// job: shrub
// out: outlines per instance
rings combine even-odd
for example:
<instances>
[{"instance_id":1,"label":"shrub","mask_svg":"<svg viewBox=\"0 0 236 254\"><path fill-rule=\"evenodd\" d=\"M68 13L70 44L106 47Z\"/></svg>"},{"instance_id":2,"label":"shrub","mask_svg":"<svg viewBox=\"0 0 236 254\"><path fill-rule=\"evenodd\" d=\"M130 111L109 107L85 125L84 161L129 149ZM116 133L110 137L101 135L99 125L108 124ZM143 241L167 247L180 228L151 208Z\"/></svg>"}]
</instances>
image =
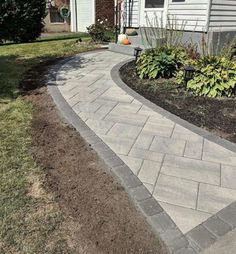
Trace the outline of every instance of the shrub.
<instances>
[{"instance_id":1,"label":"shrub","mask_svg":"<svg viewBox=\"0 0 236 254\"><path fill-rule=\"evenodd\" d=\"M43 25L43 20L45 16L46 3L45 0L4 0L2 4L0 4L0 41L27 42L32 41L40 36Z\"/></svg>"},{"instance_id":2,"label":"shrub","mask_svg":"<svg viewBox=\"0 0 236 254\"><path fill-rule=\"evenodd\" d=\"M236 63L224 57L218 57L215 56L211 57L205 57L199 60L192 63L196 69L196 72L194 78L188 82L187 87L188 90L193 91L194 94L198 96L217 97L225 96L229 97L233 95L235 91L236 79ZM179 83L183 82L183 72L180 72L178 80L178 84Z\"/></svg>"},{"instance_id":3,"label":"shrub","mask_svg":"<svg viewBox=\"0 0 236 254\"><path fill-rule=\"evenodd\" d=\"M192 60L200 59L200 55L201 56L198 49L198 45L196 44L194 44L190 42L191 43L189 43L184 47L186 51L187 55L189 59L194 59Z\"/></svg>"},{"instance_id":4,"label":"shrub","mask_svg":"<svg viewBox=\"0 0 236 254\"><path fill-rule=\"evenodd\" d=\"M178 69L183 65L185 60L187 56L185 52L182 48L176 48L160 47L162 48L148 50L141 54L137 61L136 66L137 72L139 76L141 79L146 78L150 79L163 78L170 78L175 76Z\"/></svg>"},{"instance_id":5,"label":"shrub","mask_svg":"<svg viewBox=\"0 0 236 254\"><path fill-rule=\"evenodd\" d=\"M89 34L94 42L107 42L111 39L110 38L108 35L110 31L110 29L107 23L107 19L103 20L101 20L99 19L96 24L93 24L88 27L87 26L87 30Z\"/></svg>"}]
</instances>

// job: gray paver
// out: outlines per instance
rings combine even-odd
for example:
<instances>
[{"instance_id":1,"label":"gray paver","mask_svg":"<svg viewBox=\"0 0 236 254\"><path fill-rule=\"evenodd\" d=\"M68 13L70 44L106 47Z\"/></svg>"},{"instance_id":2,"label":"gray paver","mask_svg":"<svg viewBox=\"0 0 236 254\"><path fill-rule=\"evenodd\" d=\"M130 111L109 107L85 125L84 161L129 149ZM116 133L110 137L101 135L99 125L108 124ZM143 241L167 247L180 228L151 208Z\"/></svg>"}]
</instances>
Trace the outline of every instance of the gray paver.
<instances>
[{"instance_id":1,"label":"gray paver","mask_svg":"<svg viewBox=\"0 0 236 254\"><path fill-rule=\"evenodd\" d=\"M230 226L235 227L236 225L236 202L233 203L228 207L224 209L223 209L219 212L217 214L218 217L230 225Z\"/></svg>"},{"instance_id":2,"label":"gray paver","mask_svg":"<svg viewBox=\"0 0 236 254\"><path fill-rule=\"evenodd\" d=\"M98 97L94 102L101 105L106 106L111 106L112 108L119 102L113 101L102 99Z\"/></svg>"},{"instance_id":3,"label":"gray paver","mask_svg":"<svg viewBox=\"0 0 236 254\"><path fill-rule=\"evenodd\" d=\"M221 186L227 188L236 189L236 165L235 167L222 165L221 170Z\"/></svg>"},{"instance_id":4,"label":"gray paver","mask_svg":"<svg viewBox=\"0 0 236 254\"><path fill-rule=\"evenodd\" d=\"M168 216L163 212L160 213L152 216L151 215L150 220L151 220L153 224L159 232L159 233L163 233L168 230L173 229L175 228L169 216Z\"/></svg>"},{"instance_id":5,"label":"gray paver","mask_svg":"<svg viewBox=\"0 0 236 254\"><path fill-rule=\"evenodd\" d=\"M119 114L112 112L111 112L106 116L106 120L110 120L119 123L129 124L131 125L140 126L142 127L145 123L147 119L147 117L145 116L131 113L127 114Z\"/></svg>"},{"instance_id":6,"label":"gray paver","mask_svg":"<svg viewBox=\"0 0 236 254\"><path fill-rule=\"evenodd\" d=\"M201 141L197 142L187 141L186 144L184 155L186 157L194 159L198 159L201 160L202 156L203 142L203 138Z\"/></svg>"},{"instance_id":7,"label":"gray paver","mask_svg":"<svg viewBox=\"0 0 236 254\"><path fill-rule=\"evenodd\" d=\"M113 101L124 102L132 102L133 98L133 97L128 95L123 91L119 88L111 88L109 89L99 97L102 99L105 99Z\"/></svg>"},{"instance_id":8,"label":"gray paver","mask_svg":"<svg viewBox=\"0 0 236 254\"><path fill-rule=\"evenodd\" d=\"M141 201L146 200L152 197L151 196L151 195L149 191L142 185L140 186L139 186L130 190L131 195L132 195L135 200L140 202Z\"/></svg>"},{"instance_id":9,"label":"gray paver","mask_svg":"<svg viewBox=\"0 0 236 254\"><path fill-rule=\"evenodd\" d=\"M141 106L136 104L128 103L119 103L112 111L113 113L120 114L131 113L135 113L133 114L137 113Z\"/></svg>"},{"instance_id":10,"label":"gray paver","mask_svg":"<svg viewBox=\"0 0 236 254\"><path fill-rule=\"evenodd\" d=\"M177 124L176 123L172 136L173 138L182 139L188 141L197 142L201 142L203 138L197 134Z\"/></svg>"},{"instance_id":11,"label":"gray paver","mask_svg":"<svg viewBox=\"0 0 236 254\"><path fill-rule=\"evenodd\" d=\"M152 135L146 135L141 133L141 135L140 133L134 145L134 148L148 149L147 150L149 149L152 142L154 138L154 136Z\"/></svg>"},{"instance_id":12,"label":"gray paver","mask_svg":"<svg viewBox=\"0 0 236 254\"><path fill-rule=\"evenodd\" d=\"M110 105L104 104L94 113L97 115L102 115L103 117L104 118L107 114L108 116L108 114L114 107L114 105ZM115 101L115 105L117 104Z\"/></svg>"},{"instance_id":13,"label":"gray paver","mask_svg":"<svg viewBox=\"0 0 236 254\"><path fill-rule=\"evenodd\" d=\"M83 103L79 103L73 107L73 110L77 112L93 112L97 111L100 106L101 108L101 105L97 103L91 102L81 102Z\"/></svg>"},{"instance_id":14,"label":"gray paver","mask_svg":"<svg viewBox=\"0 0 236 254\"><path fill-rule=\"evenodd\" d=\"M153 193L154 189L154 185L152 184L147 183L143 182L144 186L147 188L150 193Z\"/></svg>"},{"instance_id":15,"label":"gray paver","mask_svg":"<svg viewBox=\"0 0 236 254\"><path fill-rule=\"evenodd\" d=\"M126 177L123 177L122 181L125 187L128 188L136 188L142 185L140 181L137 176L136 176L133 174Z\"/></svg>"},{"instance_id":16,"label":"gray paver","mask_svg":"<svg viewBox=\"0 0 236 254\"><path fill-rule=\"evenodd\" d=\"M149 161L145 160L138 175L139 179L143 182L154 185L159 174L160 168L161 167L161 163L152 161Z\"/></svg>"},{"instance_id":17,"label":"gray paver","mask_svg":"<svg viewBox=\"0 0 236 254\"><path fill-rule=\"evenodd\" d=\"M121 136L123 138L136 139L140 132L142 128L137 126L131 125L120 123L116 123L110 130L107 134L109 136L115 136L118 140Z\"/></svg>"},{"instance_id":18,"label":"gray paver","mask_svg":"<svg viewBox=\"0 0 236 254\"><path fill-rule=\"evenodd\" d=\"M165 159L164 160L163 166L161 171L165 174L183 178L199 182L207 183L216 185L220 185L220 165L218 164L213 163L209 162L205 162L198 160L175 156L170 155L166 155Z\"/></svg>"},{"instance_id":19,"label":"gray paver","mask_svg":"<svg viewBox=\"0 0 236 254\"><path fill-rule=\"evenodd\" d=\"M141 114L149 116L153 116L153 118L162 118L164 117L160 114L154 111L148 107L144 105L141 104L141 106L142 106L138 112L138 114ZM150 120L152 119L151 117Z\"/></svg>"},{"instance_id":20,"label":"gray paver","mask_svg":"<svg viewBox=\"0 0 236 254\"><path fill-rule=\"evenodd\" d=\"M213 216L205 222L204 221L203 226L207 228L208 230L208 231L212 232L215 236L220 237L224 235L230 231L231 229L231 227L226 223L220 219L216 216Z\"/></svg>"},{"instance_id":21,"label":"gray paver","mask_svg":"<svg viewBox=\"0 0 236 254\"><path fill-rule=\"evenodd\" d=\"M187 249L189 244L189 243L185 236L180 236L180 237L173 239L171 243L170 248L173 252L174 253L175 253L181 249L184 249L182 248Z\"/></svg>"},{"instance_id":22,"label":"gray paver","mask_svg":"<svg viewBox=\"0 0 236 254\"><path fill-rule=\"evenodd\" d=\"M158 162L162 162L164 155L164 154L159 153L143 149L137 148L135 148L135 145L131 150L129 154L130 155L137 158L141 158L147 160L155 161Z\"/></svg>"},{"instance_id":23,"label":"gray paver","mask_svg":"<svg viewBox=\"0 0 236 254\"><path fill-rule=\"evenodd\" d=\"M116 154L127 155L129 152L132 146L134 141L130 139L120 138L119 137L119 142L117 142L117 138L115 137L113 137L104 135L100 137Z\"/></svg>"},{"instance_id":24,"label":"gray paver","mask_svg":"<svg viewBox=\"0 0 236 254\"><path fill-rule=\"evenodd\" d=\"M208 247L215 242L216 238L213 234L208 231L207 229L200 225L187 234L188 237L202 250Z\"/></svg>"},{"instance_id":25,"label":"gray paver","mask_svg":"<svg viewBox=\"0 0 236 254\"><path fill-rule=\"evenodd\" d=\"M184 234L188 232L193 228L198 225L203 221L205 221L212 216L212 214L198 211L194 209L191 209L179 206L169 204L162 202L160 202L160 204L170 217L174 220L176 224L179 228Z\"/></svg>"},{"instance_id":26,"label":"gray paver","mask_svg":"<svg viewBox=\"0 0 236 254\"><path fill-rule=\"evenodd\" d=\"M139 203L139 206L142 207L143 211L149 216L153 216L154 215L162 212L163 210L163 209L157 202L154 198L151 198L147 199Z\"/></svg>"},{"instance_id":27,"label":"gray paver","mask_svg":"<svg viewBox=\"0 0 236 254\"><path fill-rule=\"evenodd\" d=\"M114 124L115 123L107 121L95 119L88 119L86 122L86 123L95 133L102 134L102 135L107 133Z\"/></svg>"},{"instance_id":28,"label":"gray paver","mask_svg":"<svg viewBox=\"0 0 236 254\"><path fill-rule=\"evenodd\" d=\"M132 156L119 155L119 157L123 160L126 165L128 165L134 174L137 175L140 169L143 162L143 160L138 158L130 157Z\"/></svg>"},{"instance_id":29,"label":"gray paver","mask_svg":"<svg viewBox=\"0 0 236 254\"><path fill-rule=\"evenodd\" d=\"M236 198L236 190L233 190L216 186L201 183L199 189L199 194L198 205L197 209L203 211L211 213L215 213L232 203Z\"/></svg>"},{"instance_id":30,"label":"gray paver","mask_svg":"<svg viewBox=\"0 0 236 254\"><path fill-rule=\"evenodd\" d=\"M236 229L234 229L234 230L230 232L223 237L222 237L216 242L208 248L204 250L205 251L200 254L234 254L236 249L236 240L235 242L236 236Z\"/></svg>"},{"instance_id":31,"label":"gray paver","mask_svg":"<svg viewBox=\"0 0 236 254\"><path fill-rule=\"evenodd\" d=\"M157 182L156 187L153 194L156 199L164 202L181 206L188 208L192 208L195 209L196 205L197 196L198 190L198 184L195 182L175 177L166 175L160 174L159 178Z\"/></svg>"},{"instance_id":32,"label":"gray paver","mask_svg":"<svg viewBox=\"0 0 236 254\"><path fill-rule=\"evenodd\" d=\"M177 254L194 254L198 253L191 248L192 247L188 247L186 248L180 249L176 252L174 253Z\"/></svg>"},{"instance_id":33,"label":"gray paver","mask_svg":"<svg viewBox=\"0 0 236 254\"><path fill-rule=\"evenodd\" d=\"M70 116L73 120L68 122L73 124L83 137L90 142L111 169L114 174L118 175L133 198L139 203L143 211L147 208L146 212L147 216L153 215L151 220L157 232L161 233L164 241L170 246L175 246L174 253L195 253L191 247L186 246L186 241L180 237L181 233L166 213L166 211L184 233L190 231L192 238L192 246L198 251L213 241L206 228L215 235L222 235L231 227L236 226L236 211L234 203L228 208L224 208L236 199L235 177L236 154L223 147L208 140L208 135L202 136L191 131L192 127L182 127L182 122L175 117L168 118L172 115L147 102L142 98L118 85L111 78L110 70L118 62L129 58L119 54L108 52L97 52L81 57L75 57L59 69L57 77L57 84L61 94L69 104L74 107L72 112L68 110ZM80 116L94 132L88 129L85 123L74 121L75 114ZM162 202L163 208L152 206L150 200L158 200ZM206 231L202 232L202 225L193 231L190 229L207 220L203 227ZM208 219L215 212L220 220ZM149 197L153 192L153 198ZM139 173L139 178L135 177ZM140 183L140 178L144 185ZM118 158L118 154L122 159Z\"/></svg>"},{"instance_id":34,"label":"gray paver","mask_svg":"<svg viewBox=\"0 0 236 254\"><path fill-rule=\"evenodd\" d=\"M150 122L147 122L144 127L143 129L143 133L145 134L152 135L156 136L154 135L165 137L170 137L172 133L174 125L167 125Z\"/></svg>"},{"instance_id":35,"label":"gray paver","mask_svg":"<svg viewBox=\"0 0 236 254\"><path fill-rule=\"evenodd\" d=\"M219 145L207 140L205 140L204 143L203 151L203 155L202 159L208 161L216 162L221 163L228 165L236 166L236 154Z\"/></svg>"},{"instance_id":36,"label":"gray paver","mask_svg":"<svg viewBox=\"0 0 236 254\"><path fill-rule=\"evenodd\" d=\"M150 150L155 151L160 153L164 153L176 155L183 155L184 150L186 141L175 139L162 137L158 137L156 136L153 141L150 147Z\"/></svg>"}]
</instances>

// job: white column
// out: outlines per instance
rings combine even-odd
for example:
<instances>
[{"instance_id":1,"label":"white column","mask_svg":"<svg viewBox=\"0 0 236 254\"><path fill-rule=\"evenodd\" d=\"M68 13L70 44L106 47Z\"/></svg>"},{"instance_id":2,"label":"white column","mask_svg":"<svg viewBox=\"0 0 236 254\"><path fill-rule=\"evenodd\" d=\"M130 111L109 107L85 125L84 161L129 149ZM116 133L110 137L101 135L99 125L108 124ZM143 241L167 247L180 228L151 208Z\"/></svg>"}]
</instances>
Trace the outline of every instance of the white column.
<instances>
[{"instance_id":1,"label":"white column","mask_svg":"<svg viewBox=\"0 0 236 254\"><path fill-rule=\"evenodd\" d=\"M70 0L70 4L71 16L71 32L77 32L77 26L76 21L77 23L76 10L76 1L74 0Z\"/></svg>"}]
</instances>

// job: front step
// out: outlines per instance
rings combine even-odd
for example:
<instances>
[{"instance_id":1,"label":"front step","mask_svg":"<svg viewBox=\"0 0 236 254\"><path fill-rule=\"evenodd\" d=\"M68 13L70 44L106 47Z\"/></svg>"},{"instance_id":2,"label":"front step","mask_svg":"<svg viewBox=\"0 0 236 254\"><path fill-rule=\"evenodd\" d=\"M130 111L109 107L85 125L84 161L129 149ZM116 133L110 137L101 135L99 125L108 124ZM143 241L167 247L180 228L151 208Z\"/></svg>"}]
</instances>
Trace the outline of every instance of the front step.
<instances>
[{"instance_id":1,"label":"front step","mask_svg":"<svg viewBox=\"0 0 236 254\"><path fill-rule=\"evenodd\" d=\"M125 45L113 43L109 43L109 49L110 51L119 53L127 55L134 56L134 48L139 46L139 47L143 48L143 46L131 44L132 45Z\"/></svg>"},{"instance_id":2,"label":"front step","mask_svg":"<svg viewBox=\"0 0 236 254\"><path fill-rule=\"evenodd\" d=\"M142 37L139 35L135 35L137 36L128 36L128 38L131 43L132 46L132 44L135 45L143 45L142 41Z\"/></svg>"}]
</instances>

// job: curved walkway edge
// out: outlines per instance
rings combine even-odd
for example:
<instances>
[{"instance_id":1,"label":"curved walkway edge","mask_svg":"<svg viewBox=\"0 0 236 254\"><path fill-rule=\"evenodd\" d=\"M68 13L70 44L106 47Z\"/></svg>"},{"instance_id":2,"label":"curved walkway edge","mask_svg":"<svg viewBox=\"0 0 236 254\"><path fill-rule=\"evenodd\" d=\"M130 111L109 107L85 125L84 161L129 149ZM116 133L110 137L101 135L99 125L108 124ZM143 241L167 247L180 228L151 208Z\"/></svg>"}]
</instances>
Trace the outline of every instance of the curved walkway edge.
<instances>
[{"instance_id":1,"label":"curved walkway edge","mask_svg":"<svg viewBox=\"0 0 236 254\"><path fill-rule=\"evenodd\" d=\"M119 72L120 68L127 63L131 61L129 60L117 64L115 67L112 68L111 73L111 77L116 84L128 93L148 107L149 107L155 111L163 115L167 118L175 122L197 134L202 136L207 139L235 153L236 153L236 144L233 143L216 135L193 124L192 124L185 120L179 117L160 107L148 100L133 90L128 86L124 83L120 77Z\"/></svg>"},{"instance_id":2,"label":"curved walkway edge","mask_svg":"<svg viewBox=\"0 0 236 254\"><path fill-rule=\"evenodd\" d=\"M222 180L222 168L228 173L235 169L234 155L230 154L231 162L225 165L221 162L212 162L211 154L205 153L207 160L203 162L195 158L198 166L207 172L210 168L209 175L203 174L211 183L206 184L205 180L196 180L197 174L195 168L191 168L192 161L187 157L182 157L188 162L177 161L181 158L176 156L182 148L186 151L186 147L191 144L192 140L184 141L185 137L197 139L194 145L202 141L195 136L188 132L189 129L200 136L217 144L213 149L218 149L219 145L235 153L235 145L217 138L210 134L157 107L130 89L120 80L118 72L124 60L122 55L106 51L96 52L98 51L79 55L60 62L51 69L48 79L48 90L58 108L66 120L75 127L80 134L93 148L109 167L112 174L116 176L124 187L137 207L142 213L158 236L165 242L171 252L176 254L199 253L212 244L236 226L236 201L236 192L233 187L220 189L216 183L218 178ZM143 138L153 136L151 142L152 151L146 151L156 156L165 155L158 163L156 157L150 160L143 159L137 174L134 170L137 166L138 155L130 158L121 151L118 153L114 144L115 137L119 140L120 132L128 118L123 119L119 114L126 114L128 110L142 110L136 119L128 126L129 138L120 137L124 142L130 141L136 131L135 142L130 151L134 148L143 133L141 146L147 141ZM185 217L185 211L196 213L191 206L191 199L196 197L192 194L195 187L198 194L196 206L202 203L202 207L210 200L215 199L208 211L200 212L205 215L199 219L199 224L188 231L180 228L176 224L180 223L179 217ZM175 205L170 204L168 194L176 195L180 200L184 198L178 185L184 184L189 191L189 203L179 203ZM151 169L158 165L159 171L155 185L158 191L151 190L147 180ZM152 128L161 128L160 133L164 134L170 123L165 119L170 119L175 123L172 128L170 137L163 136L159 137L156 133L152 134ZM110 104L110 109L105 118L92 119L99 116L98 110L105 109L97 105L103 101L102 106ZM192 172L182 180L176 180L176 172L180 169L182 174L186 169ZM106 133L100 131L103 123L110 126ZM107 69L100 68L104 61L108 61ZM118 93L119 101L113 104L116 99L113 93ZM185 129L177 129L178 125L186 128L186 135L182 133ZM174 164L179 163L179 167L173 171L173 158ZM222 199L226 202L218 206L218 199ZM168 190L164 189L169 182L173 183ZM206 188L204 193L199 192L199 188ZM99 128L90 128L95 124L99 124ZM223 180L229 185L226 175ZM96 97L91 97L91 93L97 93ZM139 127L133 128L137 120ZM162 182L158 180L163 176L160 172L164 172ZM115 88L116 86L125 91L125 93ZM157 121L162 121L161 127ZM145 167L146 171L140 175ZM224 149L222 154L226 157ZM148 122L153 115L155 117ZM195 178L189 182L189 178ZM224 209L218 209L223 205ZM130 162L131 158L136 160ZM102 74L100 78L96 76ZM74 101L77 96L78 101ZM170 178L170 182L165 181ZM170 207L175 207L171 211ZM165 151L161 150L164 146ZM132 106L127 104L131 102Z\"/></svg>"}]
</instances>

